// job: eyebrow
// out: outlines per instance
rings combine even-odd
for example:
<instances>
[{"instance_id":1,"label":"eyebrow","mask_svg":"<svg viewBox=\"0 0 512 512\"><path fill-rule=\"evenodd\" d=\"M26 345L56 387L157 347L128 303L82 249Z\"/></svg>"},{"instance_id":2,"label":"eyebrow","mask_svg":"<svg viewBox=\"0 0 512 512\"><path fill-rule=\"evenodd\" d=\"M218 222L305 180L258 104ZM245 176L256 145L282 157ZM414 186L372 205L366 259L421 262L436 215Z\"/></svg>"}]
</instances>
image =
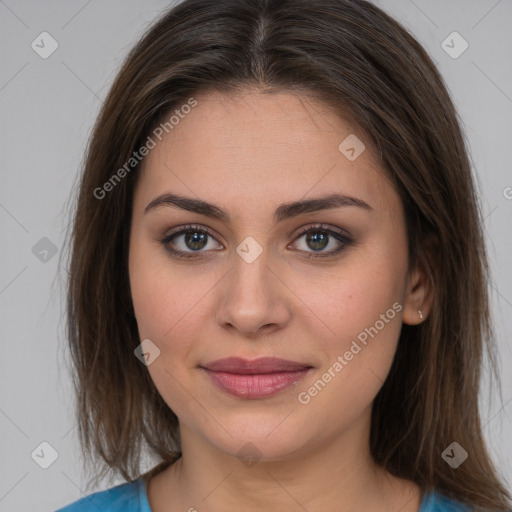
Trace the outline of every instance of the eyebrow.
<instances>
[{"instance_id":1,"label":"eyebrow","mask_svg":"<svg viewBox=\"0 0 512 512\"><path fill-rule=\"evenodd\" d=\"M322 197L296 201L282 204L274 211L274 222L277 223L303 214L343 207L356 207L364 209L370 212L374 211L370 205L362 200L351 196L340 194L332 194ZM166 193L155 198L145 207L144 214L163 206L175 207L207 216L213 218L230 223L230 217L228 213L218 206L199 199L191 198L170 193Z\"/></svg>"}]
</instances>

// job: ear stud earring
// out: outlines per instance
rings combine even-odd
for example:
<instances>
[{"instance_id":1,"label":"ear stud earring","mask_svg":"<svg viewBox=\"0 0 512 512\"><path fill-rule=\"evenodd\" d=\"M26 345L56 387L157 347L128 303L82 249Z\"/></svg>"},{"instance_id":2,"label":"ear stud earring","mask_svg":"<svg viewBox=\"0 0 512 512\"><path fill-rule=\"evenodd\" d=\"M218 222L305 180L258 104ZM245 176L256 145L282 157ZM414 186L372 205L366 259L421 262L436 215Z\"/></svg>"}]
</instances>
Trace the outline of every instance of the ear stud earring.
<instances>
[{"instance_id":1,"label":"ear stud earring","mask_svg":"<svg viewBox=\"0 0 512 512\"><path fill-rule=\"evenodd\" d=\"M422 318L423 320L424 316L421 310L418 310L418 313L420 317L421 320Z\"/></svg>"}]
</instances>

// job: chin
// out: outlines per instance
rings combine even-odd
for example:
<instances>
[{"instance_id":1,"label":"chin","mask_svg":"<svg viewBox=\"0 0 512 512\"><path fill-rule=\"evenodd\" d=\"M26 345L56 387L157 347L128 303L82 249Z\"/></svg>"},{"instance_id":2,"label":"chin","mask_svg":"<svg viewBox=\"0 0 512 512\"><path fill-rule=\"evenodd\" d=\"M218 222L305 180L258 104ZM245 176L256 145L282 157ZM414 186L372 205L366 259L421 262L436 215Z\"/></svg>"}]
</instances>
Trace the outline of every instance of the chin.
<instances>
[{"instance_id":1,"label":"chin","mask_svg":"<svg viewBox=\"0 0 512 512\"><path fill-rule=\"evenodd\" d=\"M247 458L262 461L271 461L284 460L305 449L312 439L318 439L318 434L310 433L304 429L304 422L299 423L289 409L283 414L274 414L238 415L238 418L233 418L228 415L224 416L227 433L218 423L213 431L211 424L202 426L196 430L204 440L226 454L243 459Z\"/></svg>"}]
</instances>

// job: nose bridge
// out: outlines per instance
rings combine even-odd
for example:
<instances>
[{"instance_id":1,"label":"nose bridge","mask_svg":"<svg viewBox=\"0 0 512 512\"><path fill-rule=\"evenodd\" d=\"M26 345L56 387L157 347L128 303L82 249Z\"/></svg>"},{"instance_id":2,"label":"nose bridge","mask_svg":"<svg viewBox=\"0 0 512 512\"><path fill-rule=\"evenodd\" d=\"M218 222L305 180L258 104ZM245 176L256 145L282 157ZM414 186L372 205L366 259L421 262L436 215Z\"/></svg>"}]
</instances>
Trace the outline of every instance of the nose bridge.
<instances>
[{"instance_id":1,"label":"nose bridge","mask_svg":"<svg viewBox=\"0 0 512 512\"><path fill-rule=\"evenodd\" d=\"M241 307L250 309L261 308L264 302L268 302L272 301L274 294L269 277L272 273L269 268L268 249L264 250L258 250L250 241L241 243L236 250L237 254L233 257L233 270L230 274L230 284L228 294L234 298Z\"/></svg>"},{"instance_id":2,"label":"nose bridge","mask_svg":"<svg viewBox=\"0 0 512 512\"><path fill-rule=\"evenodd\" d=\"M245 334L257 332L260 328L271 324L275 326L283 324L288 318L289 310L280 282L275 275L275 270L271 269L272 264L269 251L258 244L254 239L250 240L245 239L237 248L233 258L233 269L227 276L222 292L222 298L219 302L217 313L217 318L220 324L230 324Z\"/></svg>"}]
</instances>

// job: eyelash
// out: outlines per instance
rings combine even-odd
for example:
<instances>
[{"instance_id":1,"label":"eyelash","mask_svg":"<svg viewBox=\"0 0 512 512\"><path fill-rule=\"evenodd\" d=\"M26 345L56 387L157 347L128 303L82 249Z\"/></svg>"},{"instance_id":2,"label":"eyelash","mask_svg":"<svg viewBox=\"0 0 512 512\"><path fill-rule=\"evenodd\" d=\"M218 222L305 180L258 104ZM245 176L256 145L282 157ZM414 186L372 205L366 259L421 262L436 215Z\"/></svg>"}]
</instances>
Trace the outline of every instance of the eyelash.
<instances>
[{"instance_id":1,"label":"eyelash","mask_svg":"<svg viewBox=\"0 0 512 512\"><path fill-rule=\"evenodd\" d=\"M210 237L214 239L216 238L209 228L197 225L185 225L177 228L163 238L157 239L172 256L181 259L189 259L198 258L195 254L206 251L192 251L188 252L172 249L169 244L173 239L179 235L185 234L189 232L198 232L205 233ZM328 228L322 224L310 226L303 229L297 234L296 239L301 238L304 234L321 232L333 237L342 244L338 248L326 253L318 253L303 251L310 255L305 257L309 259L314 258L328 257L336 255L343 251L345 248L353 243L352 239L346 235Z\"/></svg>"}]
</instances>

